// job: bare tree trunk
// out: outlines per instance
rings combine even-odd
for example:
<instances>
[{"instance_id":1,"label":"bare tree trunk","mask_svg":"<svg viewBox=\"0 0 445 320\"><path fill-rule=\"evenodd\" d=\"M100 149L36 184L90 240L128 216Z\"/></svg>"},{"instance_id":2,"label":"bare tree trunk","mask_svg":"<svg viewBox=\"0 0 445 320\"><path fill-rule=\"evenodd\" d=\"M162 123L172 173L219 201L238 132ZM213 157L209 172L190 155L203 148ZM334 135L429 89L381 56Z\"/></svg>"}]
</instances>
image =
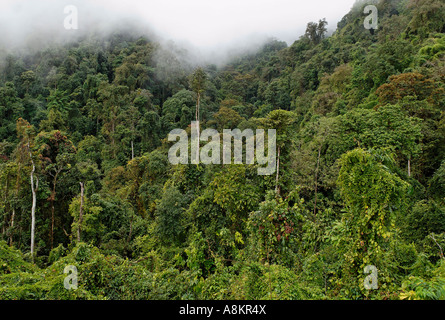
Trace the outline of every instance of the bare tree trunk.
<instances>
[{"instance_id":1,"label":"bare tree trunk","mask_svg":"<svg viewBox=\"0 0 445 320\"><path fill-rule=\"evenodd\" d=\"M134 157L134 147L133 140L131 140L131 146L132 154L132 158L131 158L133 161Z\"/></svg>"},{"instance_id":2,"label":"bare tree trunk","mask_svg":"<svg viewBox=\"0 0 445 320\"><path fill-rule=\"evenodd\" d=\"M32 170L30 176L31 187L32 193L32 200L31 221L31 256L33 264L34 262L34 257L35 235L35 219L36 203L37 199L36 198L36 194L38 187L39 181L37 176L33 176L35 175L35 170L36 170L34 161L33 161L29 143L28 141L28 149L32 165ZM34 179L36 180L34 183Z\"/></svg>"},{"instance_id":3,"label":"bare tree trunk","mask_svg":"<svg viewBox=\"0 0 445 320\"><path fill-rule=\"evenodd\" d=\"M81 196L80 201L81 199L79 214L78 226L77 235L77 241L80 242L81 240L81 225L83 217L84 196L84 185L82 182L78 182L80 183L81 191Z\"/></svg>"},{"instance_id":4,"label":"bare tree trunk","mask_svg":"<svg viewBox=\"0 0 445 320\"><path fill-rule=\"evenodd\" d=\"M408 160L408 176L411 177L411 161L409 157Z\"/></svg>"}]
</instances>

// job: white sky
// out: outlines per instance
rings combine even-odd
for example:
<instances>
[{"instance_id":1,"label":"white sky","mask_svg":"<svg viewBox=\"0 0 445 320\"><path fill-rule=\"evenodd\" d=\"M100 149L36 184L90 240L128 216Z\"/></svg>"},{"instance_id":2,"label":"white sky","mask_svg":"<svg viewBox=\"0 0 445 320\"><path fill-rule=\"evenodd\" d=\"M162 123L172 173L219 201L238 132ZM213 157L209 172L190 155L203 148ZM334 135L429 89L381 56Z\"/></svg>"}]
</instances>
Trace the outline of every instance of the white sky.
<instances>
[{"instance_id":1,"label":"white sky","mask_svg":"<svg viewBox=\"0 0 445 320\"><path fill-rule=\"evenodd\" d=\"M45 33L59 30L64 33L63 22L65 15L63 9L65 5L75 5L79 12L79 29L87 30L93 22L107 28L126 18L132 21L142 20L153 31L163 37L180 43L185 42L204 50L209 50L263 37L275 37L290 44L301 36L308 22L326 18L329 24L329 29L335 29L337 23L352 7L354 0L167 0L6 0L0 0L0 40L20 41L37 32Z\"/></svg>"}]
</instances>

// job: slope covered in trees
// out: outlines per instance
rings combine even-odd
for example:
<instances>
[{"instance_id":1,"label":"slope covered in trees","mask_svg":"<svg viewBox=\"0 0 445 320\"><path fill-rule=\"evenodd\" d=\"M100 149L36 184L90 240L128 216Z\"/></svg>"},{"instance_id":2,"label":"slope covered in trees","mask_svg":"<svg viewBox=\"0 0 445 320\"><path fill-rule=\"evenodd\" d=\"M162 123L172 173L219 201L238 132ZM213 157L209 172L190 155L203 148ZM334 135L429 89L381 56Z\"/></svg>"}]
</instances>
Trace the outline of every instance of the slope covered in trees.
<instances>
[{"instance_id":1,"label":"slope covered in trees","mask_svg":"<svg viewBox=\"0 0 445 320\"><path fill-rule=\"evenodd\" d=\"M104 39L89 38L27 54L10 53L2 58L0 83L0 299L445 299L445 284L445 4L440 0L385 0L379 2L379 29L370 31L363 27L363 2L359 1L339 23L333 35L326 38L326 20L309 23L305 34L291 45L273 39L257 52L239 57L223 67L188 65L180 50L167 49L149 39L118 32ZM275 175L257 175L257 164L234 165L169 164L167 134L176 127L190 131L190 122L199 119L201 129L277 129L278 166ZM77 291L64 289L65 266L76 265L79 275ZM367 290L364 268L372 264L378 271L378 290Z\"/></svg>"}]
</instances>

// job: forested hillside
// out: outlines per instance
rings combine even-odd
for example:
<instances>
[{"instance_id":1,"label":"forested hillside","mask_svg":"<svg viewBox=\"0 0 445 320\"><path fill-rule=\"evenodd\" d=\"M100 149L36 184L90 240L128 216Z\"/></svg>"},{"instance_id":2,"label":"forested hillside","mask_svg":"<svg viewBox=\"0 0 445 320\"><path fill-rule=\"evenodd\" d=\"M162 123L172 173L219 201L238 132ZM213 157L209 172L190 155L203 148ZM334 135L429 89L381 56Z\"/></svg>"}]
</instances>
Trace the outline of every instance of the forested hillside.
<instances>
[{"instance_id":1,"label":"forested hillside","mask_svg":"<svg viewBox=\"0 0 445 320\"><path fill-rule=\"evenodd\" d=\"M441 0L383 0L378 3L379 19L378 30L363 28L365 2L358 1L339 23L335 32L328 37L324 18L307 24L307 32L291 45L271 39L259 51L237 57L224 66L195 64L181 48L167 47L141 35L117 30L105 38L92 35L64 44L55 44L37 51L8 52L7 47L1 50L0 75L0 299L445 299L445 3ZM168 133L175 128L190 130L198 104L201 129L277 129L277 171L272 175L257 175L258 164L170 164ZM74 264L78 271L78 290L64 289L64 267ZM367 289L365 267L372 265L378 269L378 289Z\"/></svg>"}]
</instances>

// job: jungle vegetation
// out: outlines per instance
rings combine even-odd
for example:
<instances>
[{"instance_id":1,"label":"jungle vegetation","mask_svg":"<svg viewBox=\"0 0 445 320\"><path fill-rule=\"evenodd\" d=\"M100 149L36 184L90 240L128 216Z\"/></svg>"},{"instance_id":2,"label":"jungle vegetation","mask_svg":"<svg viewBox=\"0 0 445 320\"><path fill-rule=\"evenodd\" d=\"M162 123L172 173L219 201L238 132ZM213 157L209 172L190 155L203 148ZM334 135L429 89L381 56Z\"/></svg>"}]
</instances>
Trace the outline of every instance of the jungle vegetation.
<instances>
[{"instance_id":1,"label":"jungle vegetation","mask_svg":"<svg viewBox=\"0 0 445 320\"><path fill-rule=\"evenodd\" d=\"M170 50L145 37L118 30L105 38L89 36L67 44L55 44L36 52L2 53L0 69L0 299L445 299L445 3L441 0L384 0L379 2L379 28L368 30L363 27L363 1L358 1L339 23L333 35L326 36L326 20L308 23L307 32L291 45L273 38L256 52L238 56L222 66L187 63L180 50ZM166 137L173 128L187 129L198 118L202 129L276 129L279 152L279 174L258 176L255 164L227 165L170 164L167 155L172 143ZM65 266L76 265L79 275L77 291L64 289ZM365 266L374 265L378 271L378 290L365 289Z\"/></svg>"}]
</instances>

